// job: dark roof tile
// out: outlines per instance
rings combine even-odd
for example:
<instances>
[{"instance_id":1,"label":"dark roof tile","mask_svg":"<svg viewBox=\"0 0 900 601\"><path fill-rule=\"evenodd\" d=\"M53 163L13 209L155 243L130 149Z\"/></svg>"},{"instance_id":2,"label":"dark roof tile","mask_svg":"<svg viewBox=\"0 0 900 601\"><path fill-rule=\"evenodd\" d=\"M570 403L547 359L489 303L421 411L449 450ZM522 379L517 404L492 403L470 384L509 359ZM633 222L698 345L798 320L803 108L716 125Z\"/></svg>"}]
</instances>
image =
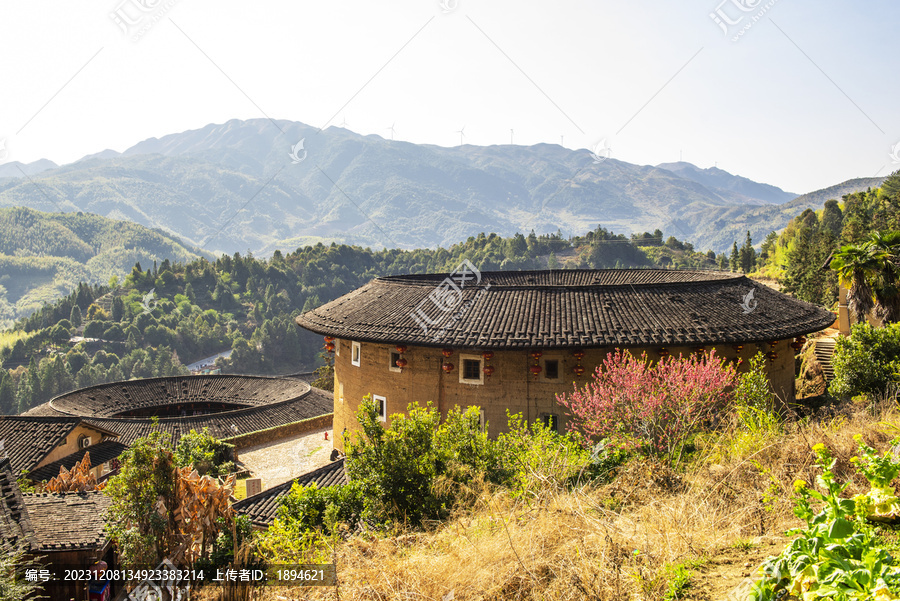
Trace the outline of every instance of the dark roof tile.
<instances>
[{"instance_id":1,"label":"dark roof tile","mask_svg":"<svg viewBox=\"0 0 900 601\"><path fill-rule=\"evenodd\" d=\"M105 514L111 503L110 498L98 491L84 493L40 494L23 494L24 503L34 528L37 550L44 552L77 549L88 549L102 547L108 539L104 532Z\"/></svg>"},{"instance_id":2,"label":"dark roof tile","mask_svg":"<svg viewBox=\"0 0 900 601\"><path fill-rule=\"evenodd\" d=\"M429 297L449 274L411 275L380 278L338 299L296 317L298 325L322 335L369 342L479 348L630 347L661 344L688 345L781 340L820 330L834 322L834 315L825 309L793 298L741 276L729 273L648 269L623 270L573 270L517 272L483 272L479 283L470 282L455 293L452 312L442 312ZM421 307L429 322L427 333L420 325L425 319L414 314ZM750 291L754 293L749 312L744 310L744 300Z\"/></svg>"},{"instance_id":3,"label":"dark roof tile","mask_svg":"<svg viewBox=\"0 0 900 601\"><path fill-rule=\"evenodd\" d=\"M248 515L255 526L264 528L269 526L275 518L282 499L288 494L295 483L305 486L315 483L319 488L347 484L344 459L340 459L327 465L302 475L294 479L268 489L258 494L239 501L233 504L235 511Z\"/></svg>"}]
</instances>

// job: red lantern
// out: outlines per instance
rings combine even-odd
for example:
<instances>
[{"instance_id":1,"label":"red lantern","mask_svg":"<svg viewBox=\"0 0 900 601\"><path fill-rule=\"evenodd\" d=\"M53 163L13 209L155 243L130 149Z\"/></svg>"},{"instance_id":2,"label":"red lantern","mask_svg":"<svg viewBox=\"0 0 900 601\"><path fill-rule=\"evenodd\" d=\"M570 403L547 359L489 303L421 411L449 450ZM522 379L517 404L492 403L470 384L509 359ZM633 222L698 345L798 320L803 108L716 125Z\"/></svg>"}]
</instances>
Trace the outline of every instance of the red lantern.
<instances>
[{"instance_id":1,"label":"red lantern","mask_svg":"<svg viewBox=\"0 0 900 601\"><path fill-rule=\"evenodd\" d=\"M330 353L335 351L335 344L331 342L329 342L325 344L325 350Z\"/></svg>"},{"instance_id":2,"label":"red lantern","mask_svg":"<svg viewBox=\"0 0 900 601\"><path fill-rule=\"evenodd\" d=\"M776 352L772 351L768 353L767 352L768 359L769 357L770 362L774 362L775 358L776 360L778 356Z\"/></svg>"},{"instance_id":3,"label":"red lantern","mask_svg":"<svg viewBox=\"0 0 900 601\"><path fill-rule=\"evenodd\" d=\"M542 358L542 352L539 350L535 350L537 351L533 351L529 354L536 362L541 356Z\"/></svg>"},{"instance_id":4,"label":"red lantern","mask_svg":"<svg viewBox=\"0 0 900 601\"><path fill-rule=\"evenodd\" d=\"M442 364L442 367L445 372L449 374L454 368L454 364L447 362L446 362Z\"/></svg>"},{"instance_id":5,"label":"red lantern","mask_svg":"<svg viewBox=\"0 0 900 601\"><path fill-rule=\"evenodd\" d=\"M491 360L494 356L494 352L492 351L484 351L482 354L484 360L487 361Z\"/></svg>"},{"instance_id":6,"label":"red lantern","mask_svg":"<svg viewBox=\"0 0 900 601\"><path fill-rule=\"evenodd\" d=\"M484 373L486 377L489 377L494 373L495 369L494 367L490 365L486 365L483 369L483 373Z\"/></svg>"},{"instance_id":7,"label":"red lantern","mask_svg":"<svg viewBox=\"0 0 900 601\"><path fill-rule=\"evenodd\" d=\"M399 353L406 353L407 351L407 347L404 345L397 345L396 347L396 351Z\"/></svg>"},{"instance_id":8,"label":"red lantern","mask_svg":"<svg viewBox=\"0 0 900 601\"><path fill-rule=\"evenodd\" d=\"M542 369L540 365L532 365L530 368L531 373L536 376L542 371Z\"/></svg>"},{"instance_id":9,"label":"red lantern","mask_svg":"<svg viewBox=\"0 0 900 601\"><path fill-rule=\"evenodd\" d=\"M329 343L334 341L334 337L329 336L325 336L324 339L326 343Z\"/></svg>"},{"instance_id":10,"label":"red lantern","mask_svg":"<svg viewBox=\"0 0 900 601\"><path fill-rule=\"evenodd\" d=\"M658 353L660 357L665 357L669 355L670 353L666 348L662 348L658 350Z\"/></svg>"},{"instance_id":11,"label":"red lantern","mask_svg":"<svg viewBox=\"0 0 900 601\"><path fill-rule=\"evenodd\" d=\"M408 364L408 362L405 358L401 357L395 362L396 366L402 369L403 368Z\"/></svg>"},{"instance_id":12,"label":"red lantern","mask_svg":"<svg viewBox=\"0 0 900 601\"><path fill-rule=\"evenodd\" d=\"M573 355L576 360L580 362L584 357L586 353L582 350L580 349L573 351Z\"/></svg>"},{"instance_id":13,"label":"red lantern","mask_svg":"<svg viewBox=\"0 0 900 601\"><path fill-rule=\"evenodd\" d=\"M442 350L442 353L445 358L450 358L453 354L453 349L447 348L446 348Z\"/></svg>"},{"instance_id":14,"label":"red lantern","mask_svg":"<svg viewBox=\"0 0 900 601\"><path fill-rule=\"evenodd\" d=\"M699 346L694 349L694 352L698 354L703 354L705 351L706 350L704 346Z\"/></svg>"},{"instance_id":15,"label":"red lantern","mask_svg":"<svg viewBox=\"0 0 900 601\"><path fill-rule=\"evenodd\" d=\"M804 343L798 339L793 342L792 342L790 346L796 351L799 352L802 348Z\"/></svg>"},{"instance_id":16,"label":"red lantern","mask_svg":"<svg viewBox=\"0 0 900 601\"><path fill-rule=\"evenodd\" d=\"M769 343L770 347L774 349L777 345L778 345L779 341L770 341Z\"/></svg>"},{"instance_id":17,"label":"red lantern","mask_svg":"<svg viewBox=\"0 0 900 601\"><path fill-rule=\"evenodd\" d=\"M572 368L573 373L578 377L580 377L585 373L585 369L582 365L577 365Z\"/></svg>"},{"instance_id":18,"label":"red lantern","mask_svg":"<svg viewBox=\"0 0 900 601\"><path fill-rule=\"evenodd\" d=\"M744 348L743 345L737 344L738 345L733 345L732 347L736 353L738 353L742 352L743 348Z\"/></svg>"}]
</instances>

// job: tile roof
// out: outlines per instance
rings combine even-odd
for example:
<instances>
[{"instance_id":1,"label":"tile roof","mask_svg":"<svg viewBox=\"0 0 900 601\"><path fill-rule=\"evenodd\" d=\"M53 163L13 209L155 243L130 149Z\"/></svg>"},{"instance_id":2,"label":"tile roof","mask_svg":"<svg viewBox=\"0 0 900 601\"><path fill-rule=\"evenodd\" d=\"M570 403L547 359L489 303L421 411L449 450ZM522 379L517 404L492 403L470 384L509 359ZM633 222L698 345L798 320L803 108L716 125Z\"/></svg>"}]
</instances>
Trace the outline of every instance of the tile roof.
<instances>
[{"instance_id":1,"label":"tile roof","mask_svg":"<svg viewBox=\"0 0 900 601\"><path fill-rule=\"evenodd\" d=\"M283 378L259 378L285 380L290 384L296 396L285 401L276 396L271 403L218 413L187 417L160 418L158 428L167 434L173 444L193 429L199 431L207 427L211 435L218 438L227 438L330 413L333 411L333 393L312 387L303 381ZM152 429L151 419L132 417L128 418L84 417L85 424L109 429L119 433L118 441L129 446L140 436L146 436ZM52 413L60 417L60 412L47 403L29 412ZM83 389L77 393L84 393L92 389ZM127 383L134 384L142 380L134 380ZM80 407L75 411L84 412Z\"/></svg>"},{"instance_id":2,"label":"tile roof","mask_svg":"<svg viewBox=\"0 0 900 601\"><path fill-rule=\"evenodd\" d=\"M108 461L117 457L129 447L117 439L109 439L79 450L72 454L33 470L28 473L28 478L36 482L47 481L60 474L60 468L64 467L69 470L82 460L85 454L89 452L91 467L96 467Z\"/></svg>"},{"instance_id":3,"label":"tile roof","mask_svg":"<svg viewBox=\"0 0 900 601\"><path fill-rule=\"evenodd\" d=\"M102 547L106 542L108 537L104 534L105 514L111 503L110 498L98 491L84 493L40 494L23 494L24 503L34 528L37 550L44 552L77 549L88 549Z\"/></svg>"},{"instance_id":4,"label":"tile roof","mask_svg":"<svg viewBox=\"0 0 900 601\"><path fill-rule=\"evenodd\" d=\"M185 376L152 378L110 383L78 390L58 396L50 401L50 407L64 414L88 417L113 417L131 411L184 403L216 402L232 406L235 410L249 407L268 405L293 399L306 392L308 388L301 381L285 378L250 376L213 375L209 376Z\"/></svg>"},{"instance_id":5,"label":"tile roof","mask_svg":"<svg viewBox=\"0 0 900 601\"><path fill-rule=\"evenodd\" d=\"M654 345L694 345L781 340L820 330L834 322L834 314L816 305L800 301L733 273L648 269L612 270L569 270L510 272L482 272L480 282L471 281L441 297L434 292L450 274L409 275L379 278L354 291L295 318L298 325L319 334L360 341L438 346L492 348L636 347ZM443 313L434 301L452 309ZM427 333L419 324L430 320ZM418 322L414 312L422 309Z\"/></svg>"},{"instance_id":6,"label":"tile roof","mask_svg":"<svg viewBox=\"0 0 900 601\"><path fill-rule=\"evenodd\" d=\"M22 494L16 482L16 474L10 463L9 458L3 457L0 461L0 552L16 549L29 550L37 546L34 530L24 503Z\"/></svg>"},{"instance_id":7,"label":"tile roof","mask_svg":"<svg viewBox=\"0 0 900 601\"><path fill-rule=\"evenodd\" d=\"M30 470L55 449L82 420L76 417L45 417L0 415L0 440L5 441L5 448L14 472L18 474L25 470Z\"/></svg>"},{"instance_id":8,"label":"tile roof","mask_svg":"<svg viewBox=\"0 0 900 601\"><path fill-rule=\"evenodd\" d=\"M265 528L269 526L275 518L282 499L289 493L294 483L306 486L314 483L320 488L338 485L346 484L345 460L342 458L322 467L302 475L294 479L268 489L254 496L248 497L233 504L235 511L249 516L254 526Z\"/></svg>"}]
</instances>

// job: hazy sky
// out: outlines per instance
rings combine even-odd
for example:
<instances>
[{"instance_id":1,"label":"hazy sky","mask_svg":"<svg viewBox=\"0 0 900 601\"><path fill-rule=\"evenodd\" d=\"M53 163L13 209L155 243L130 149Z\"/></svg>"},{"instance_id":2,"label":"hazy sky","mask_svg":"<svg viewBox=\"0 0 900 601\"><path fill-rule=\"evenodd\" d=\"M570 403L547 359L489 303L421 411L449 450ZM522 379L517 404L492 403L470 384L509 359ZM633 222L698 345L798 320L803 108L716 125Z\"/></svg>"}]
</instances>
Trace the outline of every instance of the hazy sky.
<instances>
[{"instance_id":1,"label":"hazy sky","mask_svg":"<svg viewBox=\"0 0 900 601\"><path fill-rule=\"evenodd\" d=\"M702 167L714 166L795 192L807 192L851 178L884 175L900 168L900 54L900 2L885 0L854 3L834 0L532 1L417 0L312 2L167 0L1 1L0 6L0 140L0 161L49 159L62 164L110 147L120 151L144 139L227 121L263 117L300 121L318 127L343 124L354 131L394 139L450 146L463 142L476 145L509 144L511 133L514 144L561 143L568 148L590 148L605 139L613 157L642 165L685 159Z\"/></svg>"}]
</instances>

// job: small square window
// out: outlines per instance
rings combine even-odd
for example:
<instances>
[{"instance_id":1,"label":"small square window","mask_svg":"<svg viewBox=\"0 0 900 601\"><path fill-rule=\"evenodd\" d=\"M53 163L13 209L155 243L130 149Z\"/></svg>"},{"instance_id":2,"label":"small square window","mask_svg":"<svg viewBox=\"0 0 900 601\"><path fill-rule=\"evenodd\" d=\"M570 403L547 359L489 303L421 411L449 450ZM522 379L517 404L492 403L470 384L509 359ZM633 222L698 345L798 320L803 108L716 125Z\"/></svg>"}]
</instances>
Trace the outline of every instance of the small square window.
<instances>
[{"instance_id":1,"label":"small square window","mask_svg":"<svg viewBox=\"0 0 900 601\"><path fill-rule=\"evenodd\" d=\"M543 414L542 419L543 425L548 428L555 432L558 432L558 416L555 414Z\"/></svg>"},{"instance_id":2,"label":"small square window","mask_svg":"<svg viewBox=\"0 0 900 601\"><path fill-rule=\"evenodd\" d=\"M401 357L400 353L394 352L389 352L390 357L389 370L396 372L400 372L403 370L397 364Z\"/></svg>"},{"instance_id":3,"label":"small square window","mask_svg":"<svg viewBox=\"0 0 900 601\"><path fill-rule=\"evenodd\" d=\"M545 362L545 369L544 371L546 379L559 379L559 361L555 359L547 359Z\"/></svg>"},{"instance_id":4,"label":"small square window","mask_svg":"<svg viewBox=\"0 0 900 601\"><path fill-rule=\"evenodd\" d=\"M472 354L460 354L459 359L459 382L467 384L475 384L479 385L484 384L484 375L482 370L483 364L483 359L480 355Z\"/></svg>"},{"instance_id":5,"label":"small square window","mask_svg":"<svg viewBox=\"0 0 900 601\"><path fill-rule=\"evenodd\" d=\"M384 396L373 395L373 401L375 405L376 412L379 418L379 420L383 422L386 421L387 414L386 405L386 400Z\"/></svg>"},{"instance_id":6,"label":"small square window","mask_svg":"<svg viewBox=\"0 0 900 601\"><path fill-rule=\"evenodd\" d=\"M360 366L361 346L359 342L352 342L351 363L354 366Z\"/></svg>"}]
</instances>

